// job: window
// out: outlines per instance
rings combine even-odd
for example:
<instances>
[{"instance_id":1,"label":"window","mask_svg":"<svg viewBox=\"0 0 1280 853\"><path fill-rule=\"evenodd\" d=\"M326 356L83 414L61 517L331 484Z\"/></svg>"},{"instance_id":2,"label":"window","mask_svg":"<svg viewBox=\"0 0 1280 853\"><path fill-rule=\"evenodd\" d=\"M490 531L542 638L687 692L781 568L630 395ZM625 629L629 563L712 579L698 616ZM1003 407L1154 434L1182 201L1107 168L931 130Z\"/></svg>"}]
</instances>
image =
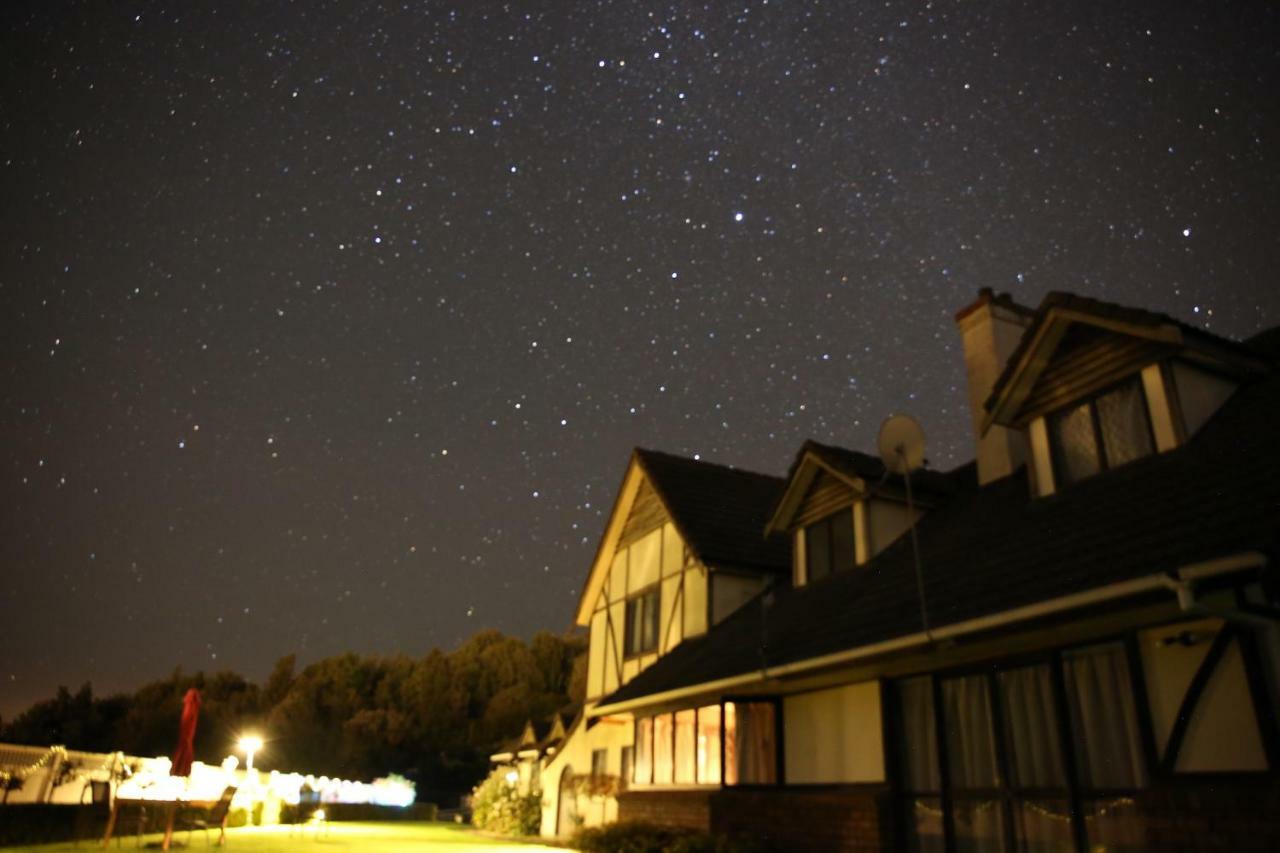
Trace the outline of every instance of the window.
<instances>
[{"instance_id":1,"label":"window","mask_svg":"<svg viewBox=\"0 0 1280 853\"><path fill-rule=\"evenodd\" d=\"M636 784L681 785L719 785L721 780L722 744L723 740L721 722L726 715L719 703L636 720L634 754L627 748L622 753L623 778L633 780ZM764 718L774 712L773 703L750 703L749 709L758 706L766 710L749 716L763 725L773 726ZM750 769L751 777L776 778L776 769L765 772ZM764 744L771 752L774 736L773 729L769 728Z\"/></svg>"},{"instance_id":2,"label":"window","mask_svg":"<svg viewBox=\"0 0 1280 853\"><path fill-rule=\"evenodd\" d=\"M835 571L852 567L855 563L854 531L852 509L846 508L805 528L805 547L806 581L811 583Z\"/></svg>"},{"instance_id":3,"label":"window","mask_svg":"<svg viewBox=\"0 0 1280 853\"><path fill-rule=\"evenodd\" d=\"M909 850L1118 849L1142 844L1133 816L1133 792L1147 782L1126 648L1119 642L1065 651L1044 662L970 675L945 677L919 676L895 684L898 767L902 787L899 798Z\"/></svg>"},{"instance_id":4,"label":"window","mask_svg":"<svg viewBox=\"0 0 1280 853\"><path fill-rule=\"evenodd\" d=\"M701 784L719 784L721 780L721 709L719 705L712 705L697 709L697 738L696 751L697 781Z\"/></svg>"},{"instance_id":5,"label":"window","mask_svg":"<svg viewBox=\"0 0 1280 853\"><path fill-rule=\"evenodd\" d=\"M652 780L653 752L653 718L641 718L636 721L634 770L632 780L639 784L649 784Z\"/></svg>"},{"instance_id":6,"label":"window","mask_svg":"<svg viewBox=\"0 0 1280 853\"><path fill-rule=\"evenodd\" d=\"M655 784L672 784L673 778L674 741L673 736L673 714L664 714L654 718L654 775L653 780Z\"/></svg>"},{"instance_id":7,"label":"window","mask_svg":"<svg viewBox=\"0 0 1280 853\"><path fill-rule=\"evenodd\" d=\"M775 703L769 702L726 702L724 708L724 780L726 785L774 784L778 781L777 763L777 719Z\"/></svg>"},{"instance_id":8,"label":"window","mask_svg":"<svg viewBox=\"0 0 1280 853\"><path fill-rule=\"evenodd\" d=\"M607 750L606 748L592 750L591 774L594 780L599 780L607 775Z\"/></svg>"},{"instance_id":9,"label":"window","mask_svg":"<svg viewBox=\"0 0 1280 853\"><path fill-rule=\"evenodd\" d=\"M625 655L629 657L644 653L655 651L658 645L659 623L659 587L653 587L648 591L627 600L625 615Z\"/></svg>"},{"instance_id":10,"label":"window","mask_svg":"<svg viewBox=\"0 0 1280 853\"><path fill-rule=\"evenodd\" d=\"M1062 486L1079 481L1106 469L1117 467L1153 453L1153 441L1145 395L1136 377L1092 399L1049 416L1048 427L1057 480Z\"/></svg>"},{"instance_id":11,"label":"window","mask_svg":"<svg viewBox=\"0 0 1280 853\"><path fill-rule=\"evenodd\" d=\"M634 746L628 746L622 748L620 756L620 762L619 785L624 789L632 778L635 750Z\"/></svg>"}]
</instances>

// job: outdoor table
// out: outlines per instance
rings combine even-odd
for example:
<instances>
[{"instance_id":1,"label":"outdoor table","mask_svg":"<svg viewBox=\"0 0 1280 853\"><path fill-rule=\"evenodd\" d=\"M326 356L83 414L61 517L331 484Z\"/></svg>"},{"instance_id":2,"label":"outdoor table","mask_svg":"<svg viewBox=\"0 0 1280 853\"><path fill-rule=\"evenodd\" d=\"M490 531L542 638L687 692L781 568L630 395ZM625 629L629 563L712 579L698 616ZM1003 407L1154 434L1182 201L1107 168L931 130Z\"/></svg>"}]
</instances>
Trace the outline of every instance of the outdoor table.
<instances>
[{"instance_id":1,"label":"outdoor table","mask_svg":"<svg viewBox=\"0 0 1280 853\"><path fill-rule=\"evenodd\" d=\"M167 800L143 798L127 798L117 797L113 803L102 842L102 847L107 847L113 835L118 815L122 805L128 806L167 805L168 815L162 849L168 851L170 848L178 807L210 809L218 803L218 799ZM223 834L220 838L220 844L225 836L226 818L224 817L221 828Z\"/></svg>"}]
</instances>

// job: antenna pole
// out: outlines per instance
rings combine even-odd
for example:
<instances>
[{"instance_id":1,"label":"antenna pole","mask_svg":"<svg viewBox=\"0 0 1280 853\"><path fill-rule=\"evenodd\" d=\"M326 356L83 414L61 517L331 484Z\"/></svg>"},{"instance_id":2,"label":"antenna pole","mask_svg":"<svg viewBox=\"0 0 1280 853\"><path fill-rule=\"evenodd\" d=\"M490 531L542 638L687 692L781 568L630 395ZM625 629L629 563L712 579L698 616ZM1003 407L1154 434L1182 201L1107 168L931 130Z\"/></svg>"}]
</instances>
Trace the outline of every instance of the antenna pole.
<instances>
[{"instance_id":1,"label":"antenna pole","mask_svg":"<svg viewBox=\"0 0 1280 853\"><path fill-rule=\"evenodd\" d=\"M907 502L909 518L909 524L922 625L923 631L929 643L933 641L930 629L925 592L925 588L915 523L915 515L910 478L910 469L903 444L899 444L894 448L901 462L906 489Z\"/></svg>"}]
</instances>

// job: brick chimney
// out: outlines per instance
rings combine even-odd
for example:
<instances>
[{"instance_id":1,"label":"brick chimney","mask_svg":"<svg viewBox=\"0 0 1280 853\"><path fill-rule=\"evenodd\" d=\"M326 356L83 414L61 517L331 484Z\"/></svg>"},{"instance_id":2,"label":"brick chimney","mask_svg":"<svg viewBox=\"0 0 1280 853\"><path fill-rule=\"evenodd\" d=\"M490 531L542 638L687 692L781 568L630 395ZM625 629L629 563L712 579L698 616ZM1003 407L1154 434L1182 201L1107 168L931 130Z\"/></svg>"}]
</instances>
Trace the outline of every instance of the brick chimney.
<instances>
[{"instance_id":1,"label":"brick chimney","mask_svg":"<svg viewBox=\"0 0 1280 853\"><path fill-rule=\"evenodd\" d=\"M984 406L1007 361L1018 345L1026 328L1030 325L1034 312L1016 303L1007 293L996 295L989 287L979 290L978 300L956 314L956 322L962 339L968 383L971 419L977 446L978 481L983 484L1008 476L1025 464L1027 457L1027 440L1024 433L993 424L983 436L981 431L987 413Z\"/></svg>"}]
</instances>

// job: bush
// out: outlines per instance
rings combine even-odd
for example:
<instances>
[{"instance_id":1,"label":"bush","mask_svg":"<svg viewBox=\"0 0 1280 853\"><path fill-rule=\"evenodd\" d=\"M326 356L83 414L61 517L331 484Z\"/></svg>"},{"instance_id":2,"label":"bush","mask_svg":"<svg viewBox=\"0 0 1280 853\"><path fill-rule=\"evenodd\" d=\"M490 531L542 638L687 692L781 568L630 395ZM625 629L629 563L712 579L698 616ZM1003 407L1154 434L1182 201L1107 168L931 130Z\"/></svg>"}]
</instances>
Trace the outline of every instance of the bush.
<instances>
[{"instance_id":1,"label":"bush","mask_svg":"<svg viewBox=\"0 0 1280 853\"><path fill-rule=\"evenodd\" d=\"M517 786L506 781L506 770L500 768L494 770L472 793L473 824L480 829L504 835L535 835L540 831L542 803L541 793L521 794Z\"/></svg>"},{"instance_id":2,"label":"bush","mask_svg":"<svg viewBox=\"0 0 1280 853\"><path fill-rule=\"evenodd\" d=\"M626 822L581 830L570 843L573 847L585 853L770 853L771 848L755 840L713 835L698 831L633 822Z\"/></svg>"}]
</instances>

